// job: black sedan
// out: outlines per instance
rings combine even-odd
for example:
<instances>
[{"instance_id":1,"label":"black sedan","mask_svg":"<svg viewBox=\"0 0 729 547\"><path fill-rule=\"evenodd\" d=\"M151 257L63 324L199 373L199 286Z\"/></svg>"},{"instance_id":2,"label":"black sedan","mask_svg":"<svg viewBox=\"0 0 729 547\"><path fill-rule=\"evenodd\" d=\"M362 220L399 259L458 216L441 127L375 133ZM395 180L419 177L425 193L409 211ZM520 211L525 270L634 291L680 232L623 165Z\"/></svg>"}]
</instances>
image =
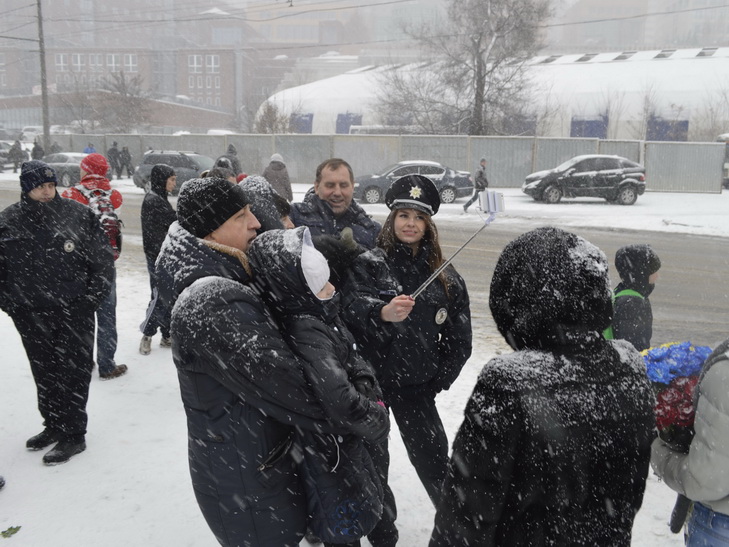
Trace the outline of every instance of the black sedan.
<instances>
[{"instance_id":1,"label":"black sedan","mask_svg":"<svg viewBox=\"0 0 729 547\"><path fill-rule=\"evenodd\" d=\"M582 155L571 158L553 169L538 172L528 175L522 187L522 191L537 201L543 201L547 203L558 203L563 196L567 198L582 197L595 197L623 205L632 205L645 190L645 167L624 157L608 155Z\"/></svg>"},{"instance_id":2,"label":"black sedan","mask_svg":"<svg viewBox=\"0 0 729 547\"><path fill-rule=\"evenodd\" d=\"M42 160L53 168L57 175L59 186L70 187L76 185L80 180L80 162L89 154L71 152L58 153L47 155ZM111 177L111 171L107 171L107 178Z\"/></svg>"},{"instance_id":3,"label":"black sedan","mask_svg":"<svg viewBox=\"0 0 729 547\"><path fill-rule=\"evenodd\" d=\"M470 177L470 173L465 171L457 171L433 161L404 161L389 166L378 173L355 178L354 199L372 204L383 202L386 191L395 180L403 176L411 174L418 174L431 178L439 192L442 203L451 203L457 198L471 195L473 190L473 183Z\"/></svg>"}]
</instances>

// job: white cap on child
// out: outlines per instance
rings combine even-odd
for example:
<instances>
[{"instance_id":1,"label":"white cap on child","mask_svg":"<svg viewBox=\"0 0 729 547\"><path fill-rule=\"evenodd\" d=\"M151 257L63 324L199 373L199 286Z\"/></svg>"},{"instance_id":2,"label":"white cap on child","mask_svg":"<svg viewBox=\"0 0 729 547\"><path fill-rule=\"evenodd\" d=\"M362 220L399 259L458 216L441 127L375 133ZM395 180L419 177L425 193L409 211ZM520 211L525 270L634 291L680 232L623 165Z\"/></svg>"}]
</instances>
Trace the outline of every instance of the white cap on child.
<instances>
[{"instance_id":1,"label":"white cap on child","mask_svg":"<svg viewBox=\"0 0 729 547\"><path fill-rule=\"evenodd\" d=\"M324 256L314 246L308 229L303 233L301 256L301 266L304 276L309 287L313 294L316 295L323 289L329 280L330 274L330 270L327 262Z\"/></svg>"}]
</instances>

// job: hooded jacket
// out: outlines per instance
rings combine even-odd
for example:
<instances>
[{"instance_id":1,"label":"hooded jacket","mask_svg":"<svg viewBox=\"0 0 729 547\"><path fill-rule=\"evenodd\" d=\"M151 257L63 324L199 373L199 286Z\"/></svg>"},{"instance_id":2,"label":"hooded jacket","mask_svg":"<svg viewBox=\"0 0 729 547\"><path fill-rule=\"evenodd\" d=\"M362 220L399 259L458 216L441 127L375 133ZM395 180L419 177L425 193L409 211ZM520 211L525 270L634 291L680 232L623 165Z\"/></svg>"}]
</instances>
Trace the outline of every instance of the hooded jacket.
<instances>
[{"instance_id":1,"label":"hooded jacket","mask_svg":"<svg viewBox=\"0 0 729 547\"><path fill-rule=\"evenodd\" d=\"M729 339L718 346L704 364L699 384L694 427L695 432L688 454L672 451L660 438L654 439L652 447L652 466L657 475L673 490L705 505L714 511L729 515L729 475L725 472L727 459L729 459Z\"/></svg>"},{"instance_id":2,"label":"hooded jacket","mask_svg":"<svg viewBox=\"0 0 729 547\"><path fill-rule=\"evenodd\" d=\"M12 315L16 308L41 309L64 307L78 303L95 310L109 291L113 277L113 255L107 239L93 212L89 208L56 195L49 203L37 202L22 193L20 201L8 207L0 213L0 308Z\"/></svg>"},{"instance_id":3,"label":"hooded jacket","mask_svg":"<svg viewBox=\"0 0 729 547\"><path fill-rule=\"evenodd\" d=\"M284 229L281 220L282 215L276 210L274 197L275 191L266 179L258 175L250 175L244 179L238 184L244 191L250 203L250 209L256 217L261 225L257 233L263 233L269 230L278 229Z\"/></svg>"},{"instance_id":4,"label":"hooded jacket","mask_svg":"<svg viewBox=\"0 0 729 547\"><path fill-rule=\"evenodd\" d=\"M600 334L610 320L611 305L606 257L598 248L572 234L551 227L527 232L506 246L495 269L490 294L490 305L497 327L516 352L494 358L484 367L466 407L464 420L456 437L430 544L434 546L577 545L629 546L633 520L642 503L654 424L652 392L640 354L626 341L606 341Z\"/></svg>"},{"instance_id":5,"label":"hooded jacket","mask_svg":"<svg viewBox=\"0 0 729 547\"><path fill-rule=\"evenodd\" d=\"M313 238L323 234L335 236L339 236L343 228L348 227L352 229L355 242L369 249L373 249L376 244L376 238L381 228L380 224L369 217L362 207L353 200L348 209L340 216L335 216L329 204L318 197L312 188L306 194L302 203L291 203L291 213L290 218L295 226L309 226Z\"/></svg>"},{"instance_id":6,"label":"hooded jacket","mask_svg":"<svg viewBox=\"0 0 729 547\"><path fill-rule=\"evenodd\" d=\"M455 380L471 354L472 340L469 298L464 281L451 265L445 271L448 281L448 296L440 280L435 280L418 298L407 320L397 323L383 322L380 317L381 309L396 295L413 293L431 274L427 259L428 254L427 243L422 244L414 258L410 247L398 242L390 256L379 248L366 252L355 259L343 291L345 296L344 311L345 321L357 339L363 355L375 366L379 381L385 390L394 388L425 389L434 393L448 389Z\"/></svg>"},{"instance_id":7,"label":"hooded jacket","mask_svg":"<svg viewBox=\"0 0 729 547\"><path fill-rule=\"evenodd\" d=\"M166 190L166 181L175 174L173 168L164 164L158 164L153 167L150 176L150 190L145 196L141 208L140 216L141 220L144 253L148 264L154 265L169 227L176 219L176 214L168 199L168 194Z\"/></svg>"},{"instance_id":8,"label":"hooded jacket","mask_svg":"<svg viewBox=\"0 0 729 547\"><path fill-rule=\"evenodd\" d=\"M190 470L195 494L206 520L220 542L225 545L284 545L297 541L304 534L306 517L304 494L289 451L295 427L336 434L375 426L375 422L360 421L357 426L345 424L340 416L329 416L306 378L304 363L291 352L259 294L252 286L245 255L225 247L214 247L195 237L174 222L156 264L161 291L172 291L165 299L176 302L172 313L173 353L188 425ZM342 392L338 387L326 386L332 394Z\"/></svg>"},{"instance_id":9,"label":"hooded jacket","mask_svg":"<svg viewBox=\"0 0 729 547\"><path fill-rule=\"evenodd\" d=\"M631 245L620 248L616 253L615 260L616 268L622 280L614 290L616 295L622 291L628 289L638 292L642 297L631 295L625 295L615 298L614 307L613 330L614 338L627 340L633 344L637 350L641 351L649 348L651 343L653 317L651 304L648 298L655 286L648 282L649 276L658 271L662 265L659 258L649 245Z\"/></svg>"},{"instance_id":10,"label":"hooded jacket","mask_svg":"<svg viewBox=\"0 0 729 547\"><path fill-rule=\"evenodd\" d=\"M283 161L273 159L273 156L268 166L263 170L262 176L270 183L274 190L290 202L293 200L293 196L291 184L287 168Z\"/></svg>"},{"instance_id":11,"label":"hooded jacket","mask_svg":"<svg viewBox=\"0 0 729 547\"><path fill-rule=\"evenodd\" d=\"M233 144L229 144L227 150L226 154L219 156L216 160L214 165L228 168L232 170L236 176L243 172L242 171L240 161L237 156L237 149Z\"/></svg>"}]
</instances>

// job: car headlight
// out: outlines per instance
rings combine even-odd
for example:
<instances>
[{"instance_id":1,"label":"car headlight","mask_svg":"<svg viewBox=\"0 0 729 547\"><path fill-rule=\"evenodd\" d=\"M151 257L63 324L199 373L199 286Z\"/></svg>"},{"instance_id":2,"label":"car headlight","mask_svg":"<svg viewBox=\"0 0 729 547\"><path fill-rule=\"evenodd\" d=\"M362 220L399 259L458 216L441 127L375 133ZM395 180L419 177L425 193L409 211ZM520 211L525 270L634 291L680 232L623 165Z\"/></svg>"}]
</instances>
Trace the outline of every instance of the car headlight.
<instances>
[{"instance_id":1,"label":"car headlight","mask_svg":"<svg viewBox=\"0 0 729 547\"><path fill-rule=\"evenodd\" d=\"M541 181L543 179L539 179L534 181L526 182L523 184L522 189L533 189L537 187Z\"/></svg>"}]
</instances>

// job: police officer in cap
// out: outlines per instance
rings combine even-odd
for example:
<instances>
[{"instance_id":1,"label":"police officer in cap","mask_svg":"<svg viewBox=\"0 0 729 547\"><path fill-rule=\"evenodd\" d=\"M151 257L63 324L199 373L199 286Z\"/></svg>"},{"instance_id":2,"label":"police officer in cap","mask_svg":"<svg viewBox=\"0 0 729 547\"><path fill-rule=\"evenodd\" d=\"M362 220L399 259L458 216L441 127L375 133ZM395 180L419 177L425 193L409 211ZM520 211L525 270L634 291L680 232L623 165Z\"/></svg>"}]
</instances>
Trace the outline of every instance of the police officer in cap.
<instances>
[{"instance_id":1,"label":"police officer in cap","mask_svg":"<svg viewBox=\"0 0 729 547\"><path fill-rule=\"evenodd\" d=\"M411 296L444 261L436 227L432 219L440 207L439 193L431 180L421 175L407 175L393 182L386 194L386 203L391 211L377 239L377 247L361 255L354 261L348 282L344 285L344 315L361 351L376 369L385 402L392 410L410 459L433 504L437 506L448 461L448 440L435 404L436 394L451 387L471 353L472 334L468 293L463 279L450 264L415 300ZM394 515L394 501L390 494L390 513L383 516L383 521Z\"/></svg>"}]
</instances>

